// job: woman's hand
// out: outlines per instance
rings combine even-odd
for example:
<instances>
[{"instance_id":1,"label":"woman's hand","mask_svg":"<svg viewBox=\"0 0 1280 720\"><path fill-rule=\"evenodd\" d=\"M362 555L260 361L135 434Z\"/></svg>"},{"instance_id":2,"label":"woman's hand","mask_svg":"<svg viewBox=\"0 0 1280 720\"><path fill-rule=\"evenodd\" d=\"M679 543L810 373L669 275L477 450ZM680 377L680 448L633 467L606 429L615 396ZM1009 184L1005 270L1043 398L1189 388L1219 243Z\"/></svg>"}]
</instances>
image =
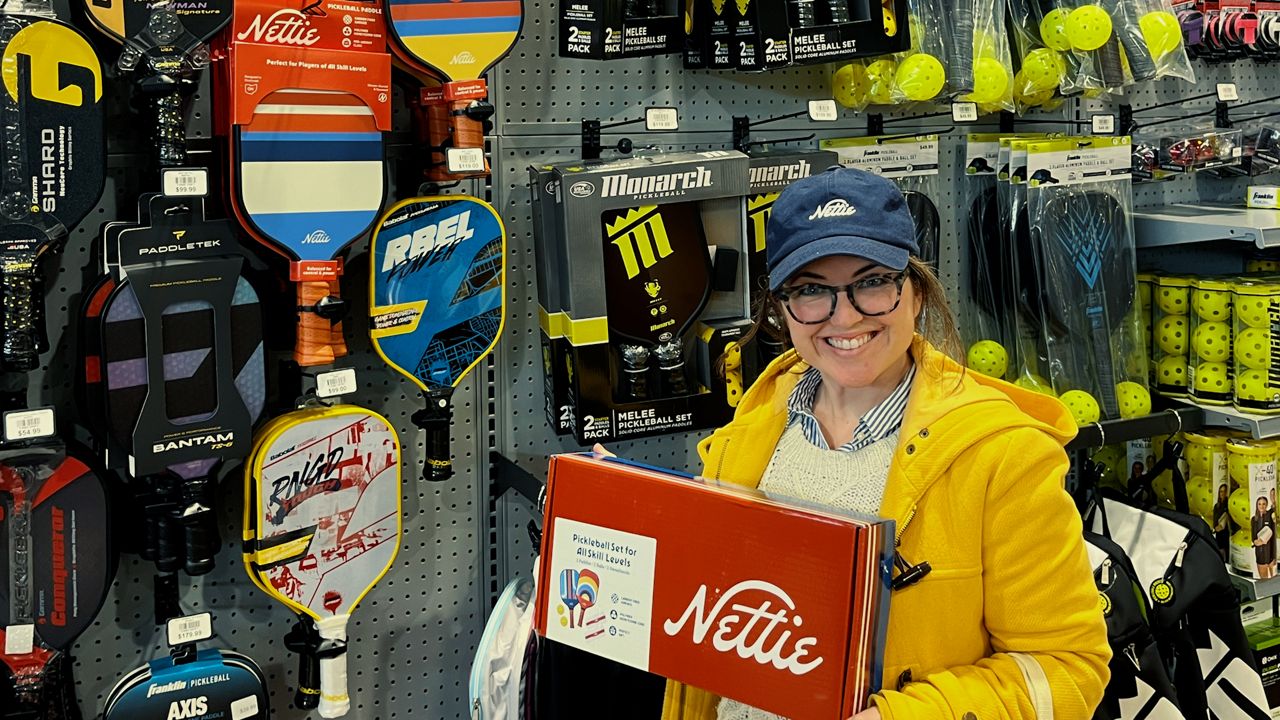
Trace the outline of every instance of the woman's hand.
<instances>
[{"instance_id":1,"label":"woman's hand","mask_svg":"<svg viewBox=\"0 0 1280 720\"><path fill-rule=\"evenodd\" d=\"M876 707L873 706L851 717L850 720L881 720L881 715Z\"/></svg>"}]
</instances>

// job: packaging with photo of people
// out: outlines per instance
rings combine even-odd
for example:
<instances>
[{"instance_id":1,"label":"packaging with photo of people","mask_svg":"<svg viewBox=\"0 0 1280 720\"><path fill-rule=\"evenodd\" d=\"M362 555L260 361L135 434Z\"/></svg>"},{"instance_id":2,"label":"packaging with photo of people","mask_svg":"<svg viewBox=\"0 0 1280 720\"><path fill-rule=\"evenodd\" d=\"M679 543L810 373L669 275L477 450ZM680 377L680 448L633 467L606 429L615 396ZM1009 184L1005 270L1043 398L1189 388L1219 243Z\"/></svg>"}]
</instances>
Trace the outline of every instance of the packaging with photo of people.
<instances>
[{"instance_id":1,"label":"packaging with photo of people","mask_svg":"<svg viewBox=\"0 0 1280 720\"><path fill-rule=\"evenodd\" d=\"M1227 443L1228 467L1232 490L1228 498L1228 508L1232 523L1233 533L1231 537L1231 567L1238 573L1262 579L1275 577L1277 567L1276 508L1276 444L1243 439L1233 439Z\"/></svg>"}]
</instances>

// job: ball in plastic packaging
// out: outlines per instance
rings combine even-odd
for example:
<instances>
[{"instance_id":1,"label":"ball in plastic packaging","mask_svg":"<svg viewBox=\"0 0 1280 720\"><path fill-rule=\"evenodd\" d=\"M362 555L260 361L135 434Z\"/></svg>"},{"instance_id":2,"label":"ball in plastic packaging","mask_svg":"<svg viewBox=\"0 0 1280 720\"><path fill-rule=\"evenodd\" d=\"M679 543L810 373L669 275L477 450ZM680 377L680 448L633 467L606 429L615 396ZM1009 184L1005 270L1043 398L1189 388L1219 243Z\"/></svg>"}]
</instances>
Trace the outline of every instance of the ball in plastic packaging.
<instances>
[{"instance_id":1,"label":"ball in plastic packaging","mask_svg":"<svg viewBox=\"0 0 1280 720\"><path fill-rule=\"evenodd\" d=\"M1236 295L1233 302L1234 316L1246 325L1255 328L1267 328L1270 324L1269 312L1270 308L1270 299L1264 296Z\"/></svg>"},{"instance_id":2,"label":"ball in plastic packaging","mask_svg":"<svg viewBox=\"0 0 1280 720\"><path fill-rule=\"evenodd\" d=\"M1188 364L1185 358L1175 355L1169 355L1160 359L1157 365L1157 379L1160 384L1175 387L1185 387L1187 383L1187 376Z\"/></svg>"},{"instance_id":3,"label":"ball in plastic packaging","mask_svg":"<svg viewBox=\"0 0 1280 720\"><path fill-rule=\"evenodd\" d=\"M1190 300L1193 310L1200 319L1225 322L1229 318L1231 306L1231 296L1229 292L1210 290L1197 289L1192 291Z\"/></svg>"},{"instance_id":4,"label":"ball in plastic packaging","mask_svg":"<svg viewBox=\"0 0 1280 720\"><path fill-rule=\"evenodd\" d=\"M1192 475L1185 484L1188 497L1188 504L1190 512L1202 518L1208 523L1212 524L1212 519L1215 501L1211 480L1207 477L1202 475Z\"/></svg>"},{"instance_id":5,"label":"ball in plastic packaging","mask_svg":"<svg viewBox=\"0 0 1280 720\"><path fill-rule=\"evenodd\" d=\"M1147 389L1140 384L1132 381L1125 381L1116 385L1116 397L1121 418L1129 418L1138 417L1150 414L1152 406L1150 394Z\"/></svg>"},{"instance_id":6,"label":"ball in plastic packaging","mask_svg":"<svg viewBox=\"0 0 1280 720\"><path fill-rule=\"evenodd\" d=\"M1066 20L1066 32L1073 49L1080 51L1093 51L1103 46L1112 34L1112 20L1106 10L1097 5L1085 4L1071 11Z\"/></svg>"},{"instance_id":7,"label":"ball in plastic packaging","mask_svg":"<svg viewBox=\"0 0 1280 720\"><path fill-rule=\"evenodd\" d=\"M1201 322L1192 334L1191 345L1197 356L1206 361L1216 363L1224 362L1228 359L1230 351L1230 327L1224 322Z\"/></svg>"},{"instance_id":8,"label":"ball in plastic packaging","mask_svg":"<svg viewBox=\"0 0 1280 720\"><path fill-rule=\"evenodd\" d=\"M1228 510L1233 521L1239 526L1246 528L1250 526L1250 517L1253 513L1248 489L1244 487L1239 487L1230 494L1228 501Z\"/></svg>"},{"instance_id":9,"label":"ball in plastic packaging","mask_svg":"<svg viewBox=\"0 0 1280 720\"><path fill-rule=\"evenodd\" d=\"M866 70L868 85L868 95L872 103L879 104L892 104L892 89L895 83L897 64L893 59L880 59L867 64Z\"/></svg>"},{"instance_id":10,"label":"ball in plastic packaging","mask_svg":"<svg viewBox=\"0 0 1280 720\"><path fill-rule=\"evenodd\" d=\"M1230 541L1232 545L1234 545L1248 548L1252 546L1252 535L1250 530L1242 527L1231 535Z\"/></svg>"},{"instance_id":11,"label":"ball in plastic packaging","mask_svg":"<svg viewBox=\"0 0 1280 720\"><path fill-rule=\"evenodd\" d=\"M975 103L996 103L1004 97L1009 88L1009 79L1007 70L996 58L983 56L976 59L974 63L974 81L973 90L970 96Z\"/></svg>"},{"instance_id":12,"label":"ball in plastic packaging","mask_svg":"<svg viewBox=\"0 0 1280 720\"><path fill-rule=\"evenodd\" d=\"M868 101L869 83L866 68L860 63L850 63L840 68L833 74L832 81L833 98L846 107L854 109L864 106Z\"/></svg>"},{"instance_id":13,"label":"ball in plastic packaging","mask_svg":"<svg viewBox=\"0 0 1280 720\"><path fill-rule=\"evenodd\" d=\"M1197 392L1223 394L1230 393L1231 389L1227 365L1221 362L1205 362L1195 366L1193 387Z\"/></svg>"},{"instance_id":14,"label":"ball in plastic packaging","mask_svg":"<svg viewBox=\"0 0 1280 720\"><path fill-rule=\"evenodd\" d=\"M1247 368L1259 370L1266 370L1270 367L1271 339L1269 331L1261 328L1250 327L1244 329L1234 339L1234 352L1236 360Z\"/></svg>"},{"instance_id":15,"label":"ball in plastic packaging","mask_svg":"<svg viewBox=\"0 0 1280 720\"><path fill-rule=\"evenodd\" d=\"M1070 390L1060 395L1060 400L1064 403L1075 420L1078 426L1082 426L1099 421L1101 417L1101 409L1095 398L1090 394L1082 390Z\"/></svg>"},{"instance_id":16,"label":"ball in plastic packaging","mask_svg":"<svg viewBox=\"0 0 1280 720\"><path fill-rule=\"evenodd\" d=\"M1041 376L1032 373L1022 375L1015 379L1013 384L1028 390L1052 397L1056 396L1051 384L1048 380Z\"/></svg>"},{"instance_id":17,"label":"ball in plastic packaging","mask_svg":"<svg viewBox=\"0 0 1280 720\"><path fill-rule=\"evenodd\" d=\"M1171 12L1164 10L1145 13L1139 20L1139 26L1148 49L1153 58L1157 60L1169 53L1177 50L1182 40L1182 29L1177 17Z\"/></svg>"},{"instance_id":18,"label":"ball in plastic packaging","mask_svg":"<svg viewBox=\"0 0 1280 720\"><path fill-rule=\"evenodd\" d=\"M1253 401L1258 402L1270 400L1267 373L1262 370L1254 369L1245 369L1237 373L1235 380L1235 396L1237 400Z\"/></svg>"},{"instance_id":19,"label":"ball in plastic packaging","mask_svg":"<svg viewBox=\"0 0 1280 720\"><path fill-rule=\"evenodd\" d=\"M1066 69L1065 62L1057 51L1047 48L1038 48L1028 53L1023 59L1020 72L1025 82L1024 94L1031 95L1052 91L1058 87L1062 80Z\"/></svg>"},{"instance_id":20,"label":"ball in plastic packaging","mask_svg":"<svg viewBox=\"0 0 1280 720\"><path fill-rule=\"evenodd\" d=\"M1067 33L1067 21L1070 11L1064 8L1056 8L1045 14L1040 24L1040 36L1045 45L1054 50L1061 51L1067 51L1073 49Z\"/></svg>"},{"instance_id":21,"label":"ball in plastic packaging","mask_svg":"<svg viewBox=\"0 0 1280 720\"><path fill-rule=\"evenodd\" d=\"M1171 355L1186 355L1188 346L1188 326L1187 317L1183 315L1166 315L1159 320L1154 329L1156 343L1162 352Z\"/></svg>"},{"instance_id":22,"label":"ball in plastic packaging","mask_svg":"<svg viewBox=\"0 0 1280 720\"><path fill-rule=\"evenodd\" d=\"M1167 471L1158 475L1152 482L1152 488L1155 493L1158 505L1167 509L1174 509L1176 504L1174 494L1172 473Z\"/></svg>"},{"instance_id":23,"label":"ball in plastic packaging","mask_svg":"<svg viewBox=\"0 0 1280 720\"><path fill-rule=\"evenodd\" d=\"M1003 378L1008 368L1008 354L1005 348L999 343L993 340L981 340L973 344L969 349L967 355L967 367L990 377Z\"/></svg>"},{"instance_id":24,"label":"ball in plastic packaging","mask_svg":"<svg viewBox=\"0 0 1280 720\"><path fill-rule=\"evenodd\" d=\"M1189 289L1185 287L1159 287L1156 296L1156 302L1161 312L1167 315L1173 314L1184 315L1188 312L1187 306L1189 293Z\"/></svg>"},{"instance_id":25,"label":"ball in plastic packaging","mask_svg":"<svg viewBox=\"0 0 1280 720\"><path fill-rule=\"evenodd\" d=\"M896 72L898 87L907 98L914 101L927 101L937 96L943 89L946 79L945 69L940 61L932 55L924 53L914 53L900 62Z\"/></svg>"}]
</instances>

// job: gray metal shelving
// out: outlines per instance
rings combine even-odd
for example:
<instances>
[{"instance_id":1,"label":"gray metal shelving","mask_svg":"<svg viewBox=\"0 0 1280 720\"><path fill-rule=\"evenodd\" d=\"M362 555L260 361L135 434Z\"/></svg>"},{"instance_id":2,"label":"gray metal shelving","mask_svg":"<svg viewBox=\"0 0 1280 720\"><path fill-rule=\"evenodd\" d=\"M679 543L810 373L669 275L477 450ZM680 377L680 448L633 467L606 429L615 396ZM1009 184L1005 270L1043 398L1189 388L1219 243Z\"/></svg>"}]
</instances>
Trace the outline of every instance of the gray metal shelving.
<instances>
[{"instance_id":1,"label":"gray metal shelving","mask_svg":"<svg viewBox=\"0 0 1280 720\"><path fill-rule=\"evenodd\" d=\"M1259 248L1280 247L1280 210L1251 209L1218 205L1178 203L1137 210L1134 216L1135 235L1138 248L1151 248L1212 241L1229 240L1250 243Z\"/></svg>"}]
</instances>

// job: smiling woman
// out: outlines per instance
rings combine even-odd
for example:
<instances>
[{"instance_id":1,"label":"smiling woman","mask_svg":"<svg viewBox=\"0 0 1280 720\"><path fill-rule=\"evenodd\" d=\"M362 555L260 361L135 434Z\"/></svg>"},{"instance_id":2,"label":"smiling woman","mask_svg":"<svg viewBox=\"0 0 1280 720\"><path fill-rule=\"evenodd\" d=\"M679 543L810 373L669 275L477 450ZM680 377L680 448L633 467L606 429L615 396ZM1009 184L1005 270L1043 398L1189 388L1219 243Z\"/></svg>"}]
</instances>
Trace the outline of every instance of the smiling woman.
<instances>
[{"instance_id":1,"label":"smiling woman","mask_svg":"<svg viewBox=\"0 0 1280 720\"><path fill-rule=\"evenodd\" d=\"M929 267L918 260L914 229L903 195L887 180L861 171L836 168L789 186L775 202L766 237L770 294L760 312L757 332L773 328L794 347L768 366L740 402L733 421L699 445L707 477L760 489L767 493L895 520L898 549L881 688L854 720L1012 717L1085 718L1092 716L1107 680L1110 652L1081 535L1081 521L1063 487L1067 460L1063 447L1076 428L1059 401L965 370L946 353L955 349L955 326L941 287ZM672 681L667 689L663 720L764 720L776 716Z\"/></svg>"}]
</instances>

